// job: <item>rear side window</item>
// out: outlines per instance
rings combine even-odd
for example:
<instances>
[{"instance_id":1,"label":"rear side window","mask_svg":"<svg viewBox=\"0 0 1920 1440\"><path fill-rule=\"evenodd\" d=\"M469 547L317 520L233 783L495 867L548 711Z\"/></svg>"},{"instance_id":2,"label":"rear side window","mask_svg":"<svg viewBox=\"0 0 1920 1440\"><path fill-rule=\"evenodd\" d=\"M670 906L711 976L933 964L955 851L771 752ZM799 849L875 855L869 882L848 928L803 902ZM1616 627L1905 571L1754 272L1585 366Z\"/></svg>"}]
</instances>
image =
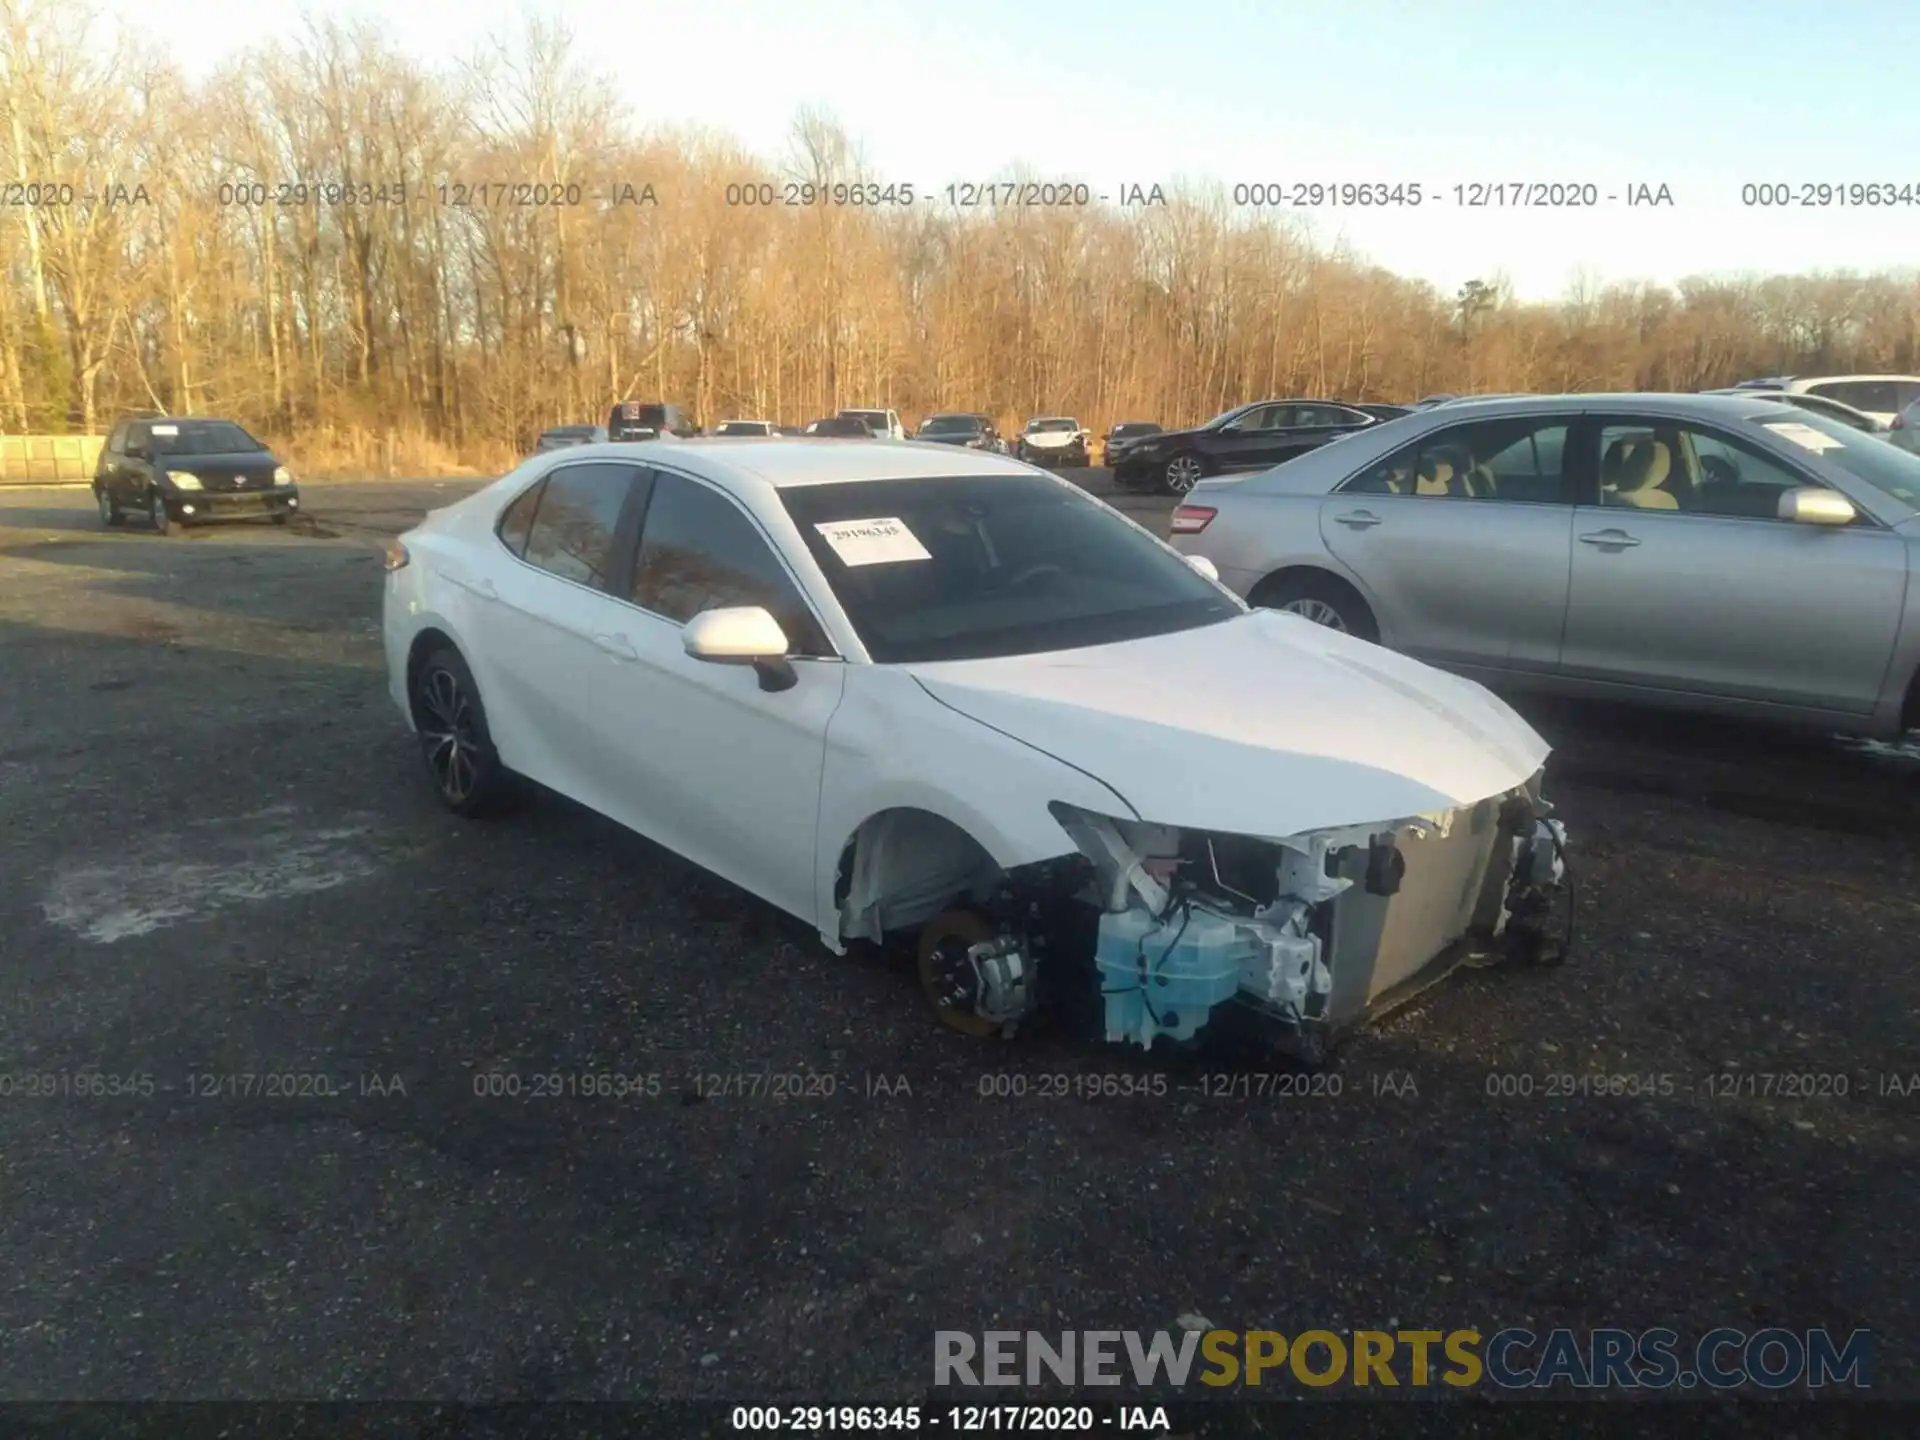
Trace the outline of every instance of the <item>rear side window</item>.
<instances>
[{"instance_id":1,"label":"rear side window","mask_svg":"<svg viewBox=\"0 0 1920 1440\"><path fill-rule=\"evenodd\" d=\"M1419 440L1373 465L1342 487L1346 493L1485 499L1527 503L1570 503L1571 491L1564 464L1569 422L1526 417L1455 425Z\"/></svg>"},{"instance_id":2,"label":"rear side window","mask_svg":"<svg viewBox=\"0 0 1920 1440\"><path fill-rule=\"evenodd\" d=\"M1920 399L1920 381L1893 381L1892 385L1897 403L1891 409L1902 410Z\"/></svg>"},{"instance_id":3,"label":"rear side window","mask_svg":"<svg viewBox=\"0 0 1920 1440\"><path fill-rule=\"evenodd\" d=\"M546 483L544 478L515 499L503 513L497 529L500 539L517 558L524 556L540 495Z\"/></svg>"},{"instance_id":4,"label":"rear side window","mask_svg":"<svg viewBox=\"0 0 1920 1440\"><path fill-rule=\"evenodd\" d=\"M715 489L668 472L657 476L648 506L634 573L631 599L639 606L681 625L708 609L755 605L769 610L787 636L791 655L828 656L834 653L806 601L757 525L733 500Z\"/></svg>"},{"instance_id":5,"label":"rear side window","mask_svg":"<svg viewBox=\"0 0 1920 1440\"><path fill-rule=\"evenodd\" d=\"M636 472L630 466L603 463L565 466L551 473L542 487L522 557L530 563L576 583L604 589L611 565L618 522Z\"/></svg>"},{"instance_id":6,"label":"rear side window","mask_svg":"<svg viewBox=\"0 0 1920 1440\"><path fill-rule=\"evenodd\" d=\"M1901 408L1895 383L1886 381L1848 381L1819 384L1809 387L1807 393L1839 401L1856 409L1872 413L1888 413Z\"/></svg>"}]
</instances>

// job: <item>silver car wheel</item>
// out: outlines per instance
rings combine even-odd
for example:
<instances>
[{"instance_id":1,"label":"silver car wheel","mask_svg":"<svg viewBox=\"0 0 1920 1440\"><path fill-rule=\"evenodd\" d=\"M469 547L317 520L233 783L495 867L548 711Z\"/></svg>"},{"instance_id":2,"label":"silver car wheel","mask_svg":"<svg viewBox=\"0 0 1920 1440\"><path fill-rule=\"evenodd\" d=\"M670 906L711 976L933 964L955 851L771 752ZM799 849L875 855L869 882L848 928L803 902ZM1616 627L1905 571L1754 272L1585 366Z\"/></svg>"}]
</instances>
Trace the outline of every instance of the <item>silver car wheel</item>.
<instances>
[{"instance_id":1,"label":"silver car wheel","mask_svg":"<svg viewBox=\"0 0 1920 1440\"><path fill-rule=\"evenodd\" d=\"M1342 633L1349 633L1349 628L1336 608L1322 599L1302 596L1279 607L1283 612L1297 615L1314 623Z\"/></svg>"},{"instance_id":2,"label":"silver car wheel","mask_svg":"<svg viewBox=\"0 0 1920 1440\"><path fill-rule=\"evenodd\" d=\"M1191 456L1179 456L1166 466L1166 480L1169 488L1176 494L1187 494L1203 477L1202 467L1199 461Z\"/></svg>"}]
</instances>

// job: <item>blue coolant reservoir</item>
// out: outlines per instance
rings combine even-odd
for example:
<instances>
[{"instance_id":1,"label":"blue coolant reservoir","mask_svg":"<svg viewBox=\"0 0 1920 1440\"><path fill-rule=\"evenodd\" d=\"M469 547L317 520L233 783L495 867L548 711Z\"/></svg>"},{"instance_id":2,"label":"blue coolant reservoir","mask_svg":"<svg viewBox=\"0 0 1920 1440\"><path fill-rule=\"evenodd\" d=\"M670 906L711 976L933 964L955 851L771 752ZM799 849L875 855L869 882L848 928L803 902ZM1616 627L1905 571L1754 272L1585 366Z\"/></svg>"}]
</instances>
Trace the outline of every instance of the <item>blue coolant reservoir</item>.
<instances>
[{"instance_id":1,"label":"blue coolant reservoir","mask_svg":"<svg viewBox=\"0 0 1920 1440\"><path fill-rule=\"evenodd\" d=\"M1208 1021L1214 1008L1236 994L1242 965L1256 947L1252 934L1233 920L1193 906L1159 921L1138 906L1123 912L1102 914L1095 954L1104 994L1106 1036L1109 1041L1134 1040L1146 1048L1158 1034L1188 1040Z\"/></svg>"}]
</instances>

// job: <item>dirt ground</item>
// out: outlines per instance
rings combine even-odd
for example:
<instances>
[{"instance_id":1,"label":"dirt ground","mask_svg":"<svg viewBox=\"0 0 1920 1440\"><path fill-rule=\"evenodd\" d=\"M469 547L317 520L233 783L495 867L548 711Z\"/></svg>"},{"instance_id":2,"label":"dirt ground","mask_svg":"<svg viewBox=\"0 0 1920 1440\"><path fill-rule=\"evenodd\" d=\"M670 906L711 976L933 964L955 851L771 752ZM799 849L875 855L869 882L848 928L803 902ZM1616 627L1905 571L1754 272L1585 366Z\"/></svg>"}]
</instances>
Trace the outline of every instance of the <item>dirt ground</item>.
<instances>
[{"instance_id":1,"label":"dirt ground","mask_svg":"<svg viewBox=\"0 0 1920 1440\"><path fill-rule=\"evenodd\" d=\"M1548 784L1575 841L1578 953L1563 969L1465 973L1349 1045L1337 1096L1208 1095L1198 1064L1043 1039L973 1044L937 1030L897 968L829 955L805 929L607 822L554 799L484 825L444 815L382 687L379 546L469 484L308 486L309 517L290 529L104 533L83 490L0 492L0 1079L0 1399L919 1400L930 1384L935 1330L1171 1329L1182 1314L1238 1329L1656 1327L1874 1331L1876 1394L1916 1398L1916 1043L1920 761L1911 752L1626 712L1517 701L1556 746ZM1040 1076L1165 1075L1165 1094L1098 1099L1043 1096ZM1549 1097L1554 1075L1668 1076L1667 1095ZM808 1099L716 1093L716 1076L815 1076ZM1765 1093L1787 1082L1708 1085L1732 1075L1826 1077L1816 1099Z\"/></svg>"}]
</instances>

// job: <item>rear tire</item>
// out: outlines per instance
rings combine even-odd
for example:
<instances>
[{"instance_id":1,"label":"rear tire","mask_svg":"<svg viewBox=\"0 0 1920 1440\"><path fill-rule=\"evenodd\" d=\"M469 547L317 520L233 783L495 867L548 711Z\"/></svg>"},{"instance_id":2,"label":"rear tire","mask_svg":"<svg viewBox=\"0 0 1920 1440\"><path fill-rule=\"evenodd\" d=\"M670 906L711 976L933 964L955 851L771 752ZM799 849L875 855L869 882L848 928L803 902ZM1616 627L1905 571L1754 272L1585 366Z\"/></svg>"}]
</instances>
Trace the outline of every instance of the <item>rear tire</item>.
<instances>
[{"instance_id":1,"label":"rear tire","mask_svg":"<svg viewBox=\"0 0 1920 1440\"><path fill-rule=\"evenodd\" d=\"M1330 575L1305 572L1265 582L1253 592L1251 603L1257 607L1287 612L1360 639L1378 643L1379 629L1376 619L1363 598L1346 583Z\"/></svg>"},{"instance_id":2,"label":"rear tire","mask_svg":"<svg viewBox=\"0 0 1920 1440\"><path fill-rule=\"evenodd\" d=\"M438 797L449 810L468 819L501 812L514 797L513 777L500 760L491 738L477 685L462 655L449 645L437 646L419 667L412 683L412 705L419 743Z\"/></svg>"}]
</instances>

